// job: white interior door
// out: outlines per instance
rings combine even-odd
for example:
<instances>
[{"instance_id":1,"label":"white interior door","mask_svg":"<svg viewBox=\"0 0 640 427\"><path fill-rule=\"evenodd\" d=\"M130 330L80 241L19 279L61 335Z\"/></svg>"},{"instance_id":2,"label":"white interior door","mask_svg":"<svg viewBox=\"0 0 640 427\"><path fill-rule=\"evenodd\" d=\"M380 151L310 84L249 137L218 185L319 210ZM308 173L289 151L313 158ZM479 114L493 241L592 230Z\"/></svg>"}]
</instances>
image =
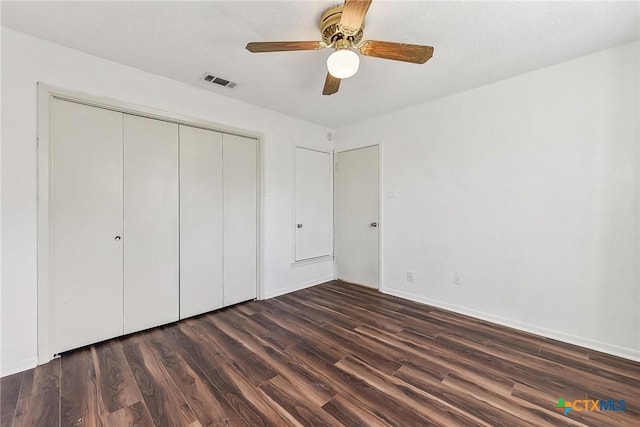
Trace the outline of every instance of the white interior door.
<instances>
[{"instance_id":1,"label":"white interior door","mask_svg":"<svg viewBox=\"0 0 640 427\"><path fill-rule=\"evenodd\" d=\"M122 236L122 125L123 117L121 113L56 99L52 101L51 146L51 221L53 273L53 352L57 353L120 335L123 330L122 307L123 293L122 270L122 241L117 236Z\"/></svg>"},{"instance_id":2,"label":"white interior door","mask_svg":"<svg viewBox=\"0 0 640 427\"><path fill-rule=\"evenodd\" d=\"M178 124L124 114L124 121L124 332L128 333L179 320L178 236Z\"/></svg>"},{"instance_id":3,"label":"white interior door","mask_svg":"<svg viewBox=\"0 0 640 427\"><path fill-rule=\"evenodd\" d=\"M225 306L252 299L257 298L257 147L257 143L255 139L226 134L223 134L223 205L224 241L224 260L223 264L224 274L223 298Z\"/></svg>"},{"instance_id":4,"label":"white interior door","mask_svg":"<svg viewBox=\"0 0 640 427\"><path fill-rule=\"evenodd\" d=\"M332 232L333 220L332 212L333 208L331 186L332 188L332 154L304 148L296 147L296 154L295 165L296 169L295 186L295 257L296 261L331 255L333 250Z\"/></svg>"},{"instance_id":5,"label":"white interior door","mask_svg":"<svg viewBox=\"0 0 640 427\"><path fill-rule=\"evenodd\" d=\"M375 288L379 288L379 245L378 212L379 184L378 145L336 153L336 229L335 233L338 276L342 280Z\"/></svg>"},{"instance_id":6,"label":"white interior door","mask_svg":"<svg viewBox=\"0 0 640 427\"><path fill-rule=\"evenodd\" d=\"M223 307L223 245L222 168L222 133L185 126L180 126L180 317L185 318Z\"/></svg>"}]
</instances>

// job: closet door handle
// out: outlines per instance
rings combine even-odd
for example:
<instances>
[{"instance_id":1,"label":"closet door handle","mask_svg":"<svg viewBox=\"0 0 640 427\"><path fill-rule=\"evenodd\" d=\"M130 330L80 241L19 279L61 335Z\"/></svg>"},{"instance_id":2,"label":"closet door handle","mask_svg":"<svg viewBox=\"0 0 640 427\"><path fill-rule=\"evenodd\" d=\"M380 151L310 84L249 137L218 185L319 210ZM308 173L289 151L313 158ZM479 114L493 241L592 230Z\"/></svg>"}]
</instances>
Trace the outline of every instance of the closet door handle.
<instances>
[{"instance_id":1,"label":"closet door handle","mask_svg":"<svg viewBox=\"0 0 640 427\"><path fill-rule=\"evenodd\" d=\"M118 235L114 237L115 242L116 241L120 241L121 240L121 236Z\"/></svg>"},{"instance_id":2,"label":"closet door handle","mask_svg":"<svg viewBox=\"0 0 640 427\"><path fill-rule=\"evenodd\" d=\"M303 227L303 224L297 224L297 228L299 229Z\"/></svg>"},{"instance_id":3,"label":"closet door handle","mask_svg":"<svg viewBox=\"0 0 640 427\"><path fill-rule=\"evenodd\" d=\"M371 224L370 222L370 227L376 227L378 226L377 222L372 222Z\"/></svg>"}]
</instances>

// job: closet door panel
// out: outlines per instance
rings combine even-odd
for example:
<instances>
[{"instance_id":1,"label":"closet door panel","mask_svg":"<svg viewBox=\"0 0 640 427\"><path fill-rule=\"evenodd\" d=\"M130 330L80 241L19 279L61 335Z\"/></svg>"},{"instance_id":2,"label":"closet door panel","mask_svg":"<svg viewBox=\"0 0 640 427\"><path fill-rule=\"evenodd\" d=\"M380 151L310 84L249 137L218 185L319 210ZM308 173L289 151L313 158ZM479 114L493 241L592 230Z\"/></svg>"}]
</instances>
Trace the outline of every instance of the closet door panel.
<instances>
[{"instance_id":1,"label":"closet door panel","mask_svg":"<svg viewBox=\"0 0 640 427\"><path fill-rule=\"evenodd\" d=\"M178 233L178 124L124 114L124 332L128 333L175 321L179 319Z\"/></svg>"},{"instance_id":2,"label":"closet door panel","mask_svg":"<svg viewBox=\"0 0 640 427\"><path fill-rule=\"evenodd\" d=\"M222 133L185 126L180 126L180 317L185 318L223 307L223 256L222 157Z\"/></svg>"},{"instance_id":3,"label":"closet door panel","mask_svg":"<svg viewBox=\"0 0 640 427\"><path fill-rule=\"evenodd\" d=\"M257 153L257 143L256 139L224 134L223 139L224 243L224 306L252 299L257 298Z\"/></svg>"},{"instance_id":4,"label":"closet door panel","mask_svg":"<svg viewBox=\"0 0 640 427\"><path fill-rule=\"evenodd\" d=\"M122 240L115 238L122 235L122 117L121 113L56 99L52 101L51 148L51 220L53 291L53 351L57 353L121 335L123 330L122 309Z\"/></svg>"}]
</instances>

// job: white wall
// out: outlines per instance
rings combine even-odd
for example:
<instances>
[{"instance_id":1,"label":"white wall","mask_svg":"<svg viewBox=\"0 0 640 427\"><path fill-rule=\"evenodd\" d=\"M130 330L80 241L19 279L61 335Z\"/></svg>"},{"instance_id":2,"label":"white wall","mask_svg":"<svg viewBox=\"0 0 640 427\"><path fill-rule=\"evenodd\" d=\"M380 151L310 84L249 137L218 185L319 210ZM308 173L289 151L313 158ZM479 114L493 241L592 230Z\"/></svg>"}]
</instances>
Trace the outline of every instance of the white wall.
<instances>
[{"instance_id":1,"label":"white wall","mask_svg":"<svg viewBox=\"0 0 640 427\"><path fill-rule=\"evenodd\" d=\"M604 51L363 122L337 132L334 139L336 151L381 139L384 190L397 189L398 198L383 198L383 291L640 360L639 223L639 46L637 42ZM462 286L453 285L454 272L462 273ZM406 271L415 271L415 283L406 283Z\"/></svg>"},{"instance_id":2,"label":"white wall","mask_svg":"<svg viewBox=\"0 0 640 427\"><path fill-rule=\"evenodd\" d=\"M57 87L115 99L263 134L263 186L270 190L264 201L264 261L263 280L266 295L270 296L333 279L333 261L291 267L292 262L294 147L297 143L328 150L326 138L328 129L194 87L105 60L3 28L2 37L2 228L1 324L0 376L35 366L37 349L36 202L36 81Z\"/></svg>"}]
</instances>

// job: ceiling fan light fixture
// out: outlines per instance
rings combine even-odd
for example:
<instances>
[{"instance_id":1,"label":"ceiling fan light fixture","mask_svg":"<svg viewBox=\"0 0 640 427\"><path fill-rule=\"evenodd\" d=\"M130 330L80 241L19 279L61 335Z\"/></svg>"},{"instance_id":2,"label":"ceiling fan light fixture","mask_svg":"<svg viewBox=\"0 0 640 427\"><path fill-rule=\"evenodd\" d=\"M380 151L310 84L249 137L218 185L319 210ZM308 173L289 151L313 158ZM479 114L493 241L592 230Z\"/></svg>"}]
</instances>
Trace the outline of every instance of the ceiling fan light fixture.
<instances>
[{"instance_id":1,"label":"ceiling fan light fixture","mask_svg":"<svg viewBox=\"0 0 640 427\"><path fill-rule=\"evenodd\" d=\"M331 95L338 92L341 80L351 77L357 73L360 61L359 55L376 58L380 58L417 64L423 64L433 56L433 46L391 42L375 40L363 40L363 33L365 17L372 0L343 0L344 3L333 6L324 11L320 19L320 30L322 37L322 41L291 41L269 42L249 42L245 48L252 53L295 51L307 51L331 48L335 50L327 59L327 73L322 95Z\"/></svg>"},{"instance_id":2,"label":"ceiling fan light fixture","mask_svg":"<svg viewBox=\"0 0 640 427\"><path fill-rule=\"evenodd\" d=\"M341 79L345 79L355 75L359 67L359 56L354 51L347 48L341 48L343 49L338 49L329 56L327 60L327 68L329 73L334 77Z\"/></svg>"}]
</instances>

